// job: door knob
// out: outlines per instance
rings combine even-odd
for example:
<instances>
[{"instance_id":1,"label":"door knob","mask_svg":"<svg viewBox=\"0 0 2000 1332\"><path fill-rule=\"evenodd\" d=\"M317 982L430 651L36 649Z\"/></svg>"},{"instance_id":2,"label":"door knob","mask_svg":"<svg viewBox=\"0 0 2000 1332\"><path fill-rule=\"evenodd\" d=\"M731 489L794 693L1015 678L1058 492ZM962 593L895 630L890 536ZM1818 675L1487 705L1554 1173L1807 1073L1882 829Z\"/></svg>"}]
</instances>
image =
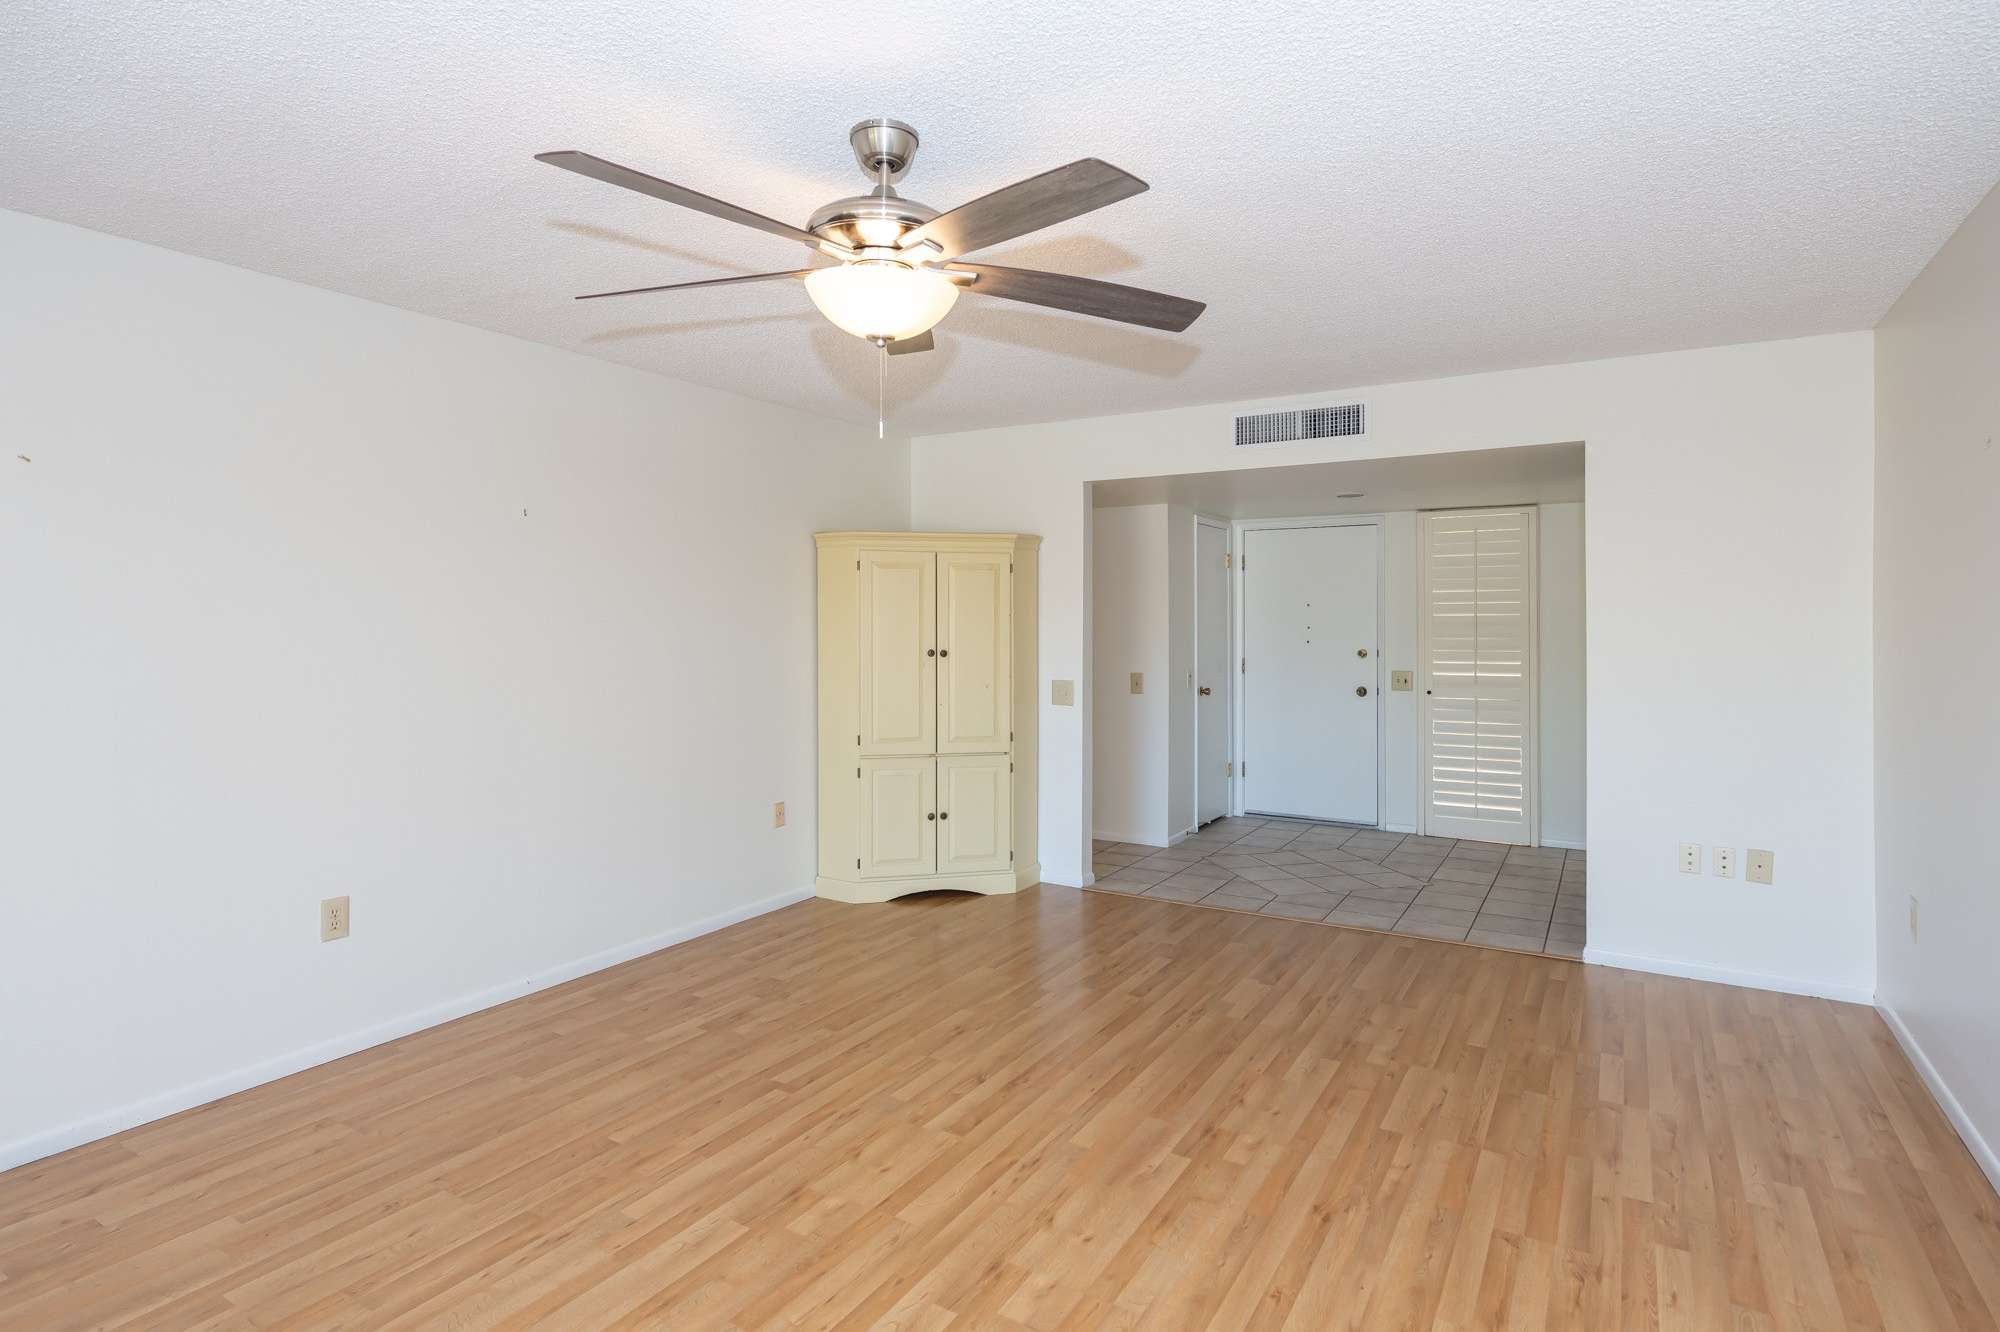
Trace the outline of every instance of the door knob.
<instances>
[{"instance_id":1,"label":"door knob","mask_svg":"<svg viewBox=\"0 0 2000 1332\"><path fill-rule=\"evenodd\" d=\"M1369 650L1365 648L1361 648L1357 650L1357 655L1359 658L1366 659L1369 655Z\"/></svg>"},{"instance_id":2,"label":"door knob","mask_svg":"<svg viewBox=\"0 0 2000 1332\"><path fill-rule=\"evenodd\" d=\"M1211 688L1207 686L1201 686L1198 693L1202 696L1209 696L1212 692Z\"/></svg>"},{"instance_id":3,"label":"door knob","mask_svg":"<svg viewBox=\"0 0 2000 1332\"><path fill-rule=\"evenodd\" d=\"M1366 697L1369 693L1367 686L1357 686L1355 692L1358 697Z\"/></svg>"}]
</instances>

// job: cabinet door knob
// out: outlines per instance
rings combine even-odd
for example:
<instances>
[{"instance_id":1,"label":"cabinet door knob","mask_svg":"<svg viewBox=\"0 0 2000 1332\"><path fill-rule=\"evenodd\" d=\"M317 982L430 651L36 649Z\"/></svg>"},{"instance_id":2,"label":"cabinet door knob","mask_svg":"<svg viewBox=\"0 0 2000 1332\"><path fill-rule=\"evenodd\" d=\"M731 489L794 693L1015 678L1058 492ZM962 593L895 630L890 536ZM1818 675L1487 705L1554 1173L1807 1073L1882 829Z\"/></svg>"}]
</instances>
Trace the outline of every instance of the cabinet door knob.
<instances>
[{"instance_id":1,"label":"cabinet door knob","mask_svg":"<svg viewBox=\"0 0 2000 1332\"><path fill-rule=\"evenodd\" d=\"M936 813L932 812L927 815L927 819L930 821L935 821L938 817Z\"/></svg>"},{"instance_id":2,"label":"cabinet door knob","mask_svg":"<svg viewBox=\"0 0 2000 1332\"><path fill-rule=\"evenodd\" d=\"M940 649L937 654L941 658L948 658L948 650L944 650Z\"/></svg>"},{"instance_id":3,"label":"cabinet door knob","mask_svg":"<svg viewBox=\"0 0 2000 1332\"><path fill-rule=\"evenodd\" d=\"M927 650L927 656L932 657L936 657L938 654L935 648Z\"/></svg>"},{"instance_id":4,"label":"cabinet door knob","mask_svg":"<svg viewBox=\"0 0 2000 1332\"><path fill-rule=\"evenodd\" d=\"M939 812L937 816L939 820L948 820L948 812Z\"/></svg>"}]
</instances>

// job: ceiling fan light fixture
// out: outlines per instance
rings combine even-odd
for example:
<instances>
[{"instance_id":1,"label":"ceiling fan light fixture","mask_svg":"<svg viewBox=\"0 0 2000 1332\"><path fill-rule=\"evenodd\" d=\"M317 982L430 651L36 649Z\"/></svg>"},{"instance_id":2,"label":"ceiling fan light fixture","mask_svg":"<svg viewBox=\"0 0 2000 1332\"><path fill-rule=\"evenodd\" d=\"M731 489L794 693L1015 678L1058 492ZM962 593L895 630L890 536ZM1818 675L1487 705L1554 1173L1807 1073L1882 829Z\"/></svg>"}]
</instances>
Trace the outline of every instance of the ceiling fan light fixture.
<instances>
[{"instance_id":1,"label":"ceiling fan light fixture","mask_svg":"<svg viewBox=\"0 0 2000 1332\"><path fill-rule=\"evenodd\" d=\"M804 278L807 293L821 313L844 332L873 341L897 341L929 331L951 310L958 296L958 286L941 274L885 260L866 260L817 270Z\"/></svg>"}]
</instances>

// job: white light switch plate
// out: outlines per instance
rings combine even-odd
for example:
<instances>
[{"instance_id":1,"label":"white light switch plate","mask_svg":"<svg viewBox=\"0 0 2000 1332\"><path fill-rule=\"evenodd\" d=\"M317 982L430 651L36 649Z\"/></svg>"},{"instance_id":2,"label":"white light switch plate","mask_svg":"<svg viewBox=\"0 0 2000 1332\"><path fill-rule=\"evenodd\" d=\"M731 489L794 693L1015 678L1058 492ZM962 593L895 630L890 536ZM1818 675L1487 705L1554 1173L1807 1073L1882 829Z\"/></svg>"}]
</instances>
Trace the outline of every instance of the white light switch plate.
<instances>
[{"instance_id":1,"label":"white light switch plate","mask_svg":"<svg viewBox=\"0 0 2000 1332\"><path fill-rule=\"evenodd\" d=\"M1130 693L1134 695L1143 694L1144 690L1143 672L1130 672Z\"/></svg>"},{"instance_id":2,"label":"white light switch plate","mask_svg":"<svg viewBox=\"0 0 2000 1332\"><path fill-rule=\"evenodd\" d=\"M1074 680L1051 680L1051 705L1056 706L1074 706Z\"/></svg>"}]
</instances>

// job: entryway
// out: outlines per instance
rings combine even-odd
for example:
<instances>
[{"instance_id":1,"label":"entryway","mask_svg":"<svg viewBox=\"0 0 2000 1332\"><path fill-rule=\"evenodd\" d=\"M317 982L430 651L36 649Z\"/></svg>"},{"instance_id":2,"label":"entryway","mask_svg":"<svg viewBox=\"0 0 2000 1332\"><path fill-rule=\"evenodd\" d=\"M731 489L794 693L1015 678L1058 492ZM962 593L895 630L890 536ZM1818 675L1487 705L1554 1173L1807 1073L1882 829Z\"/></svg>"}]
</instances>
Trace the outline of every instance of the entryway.
<instances>
[{"instance_id":1,"label":"entryway","mask_svg":"<svg viewBox=\"0 0 2000 1332\"><path fill-rule=\"evenodd\" d=\"M1092 492L1092 807L1097 885L1155 898L1560 953L1581 942L1585 867L1584 448L1568 444L1095 482Z\"/></svg>"}]
</instances>

